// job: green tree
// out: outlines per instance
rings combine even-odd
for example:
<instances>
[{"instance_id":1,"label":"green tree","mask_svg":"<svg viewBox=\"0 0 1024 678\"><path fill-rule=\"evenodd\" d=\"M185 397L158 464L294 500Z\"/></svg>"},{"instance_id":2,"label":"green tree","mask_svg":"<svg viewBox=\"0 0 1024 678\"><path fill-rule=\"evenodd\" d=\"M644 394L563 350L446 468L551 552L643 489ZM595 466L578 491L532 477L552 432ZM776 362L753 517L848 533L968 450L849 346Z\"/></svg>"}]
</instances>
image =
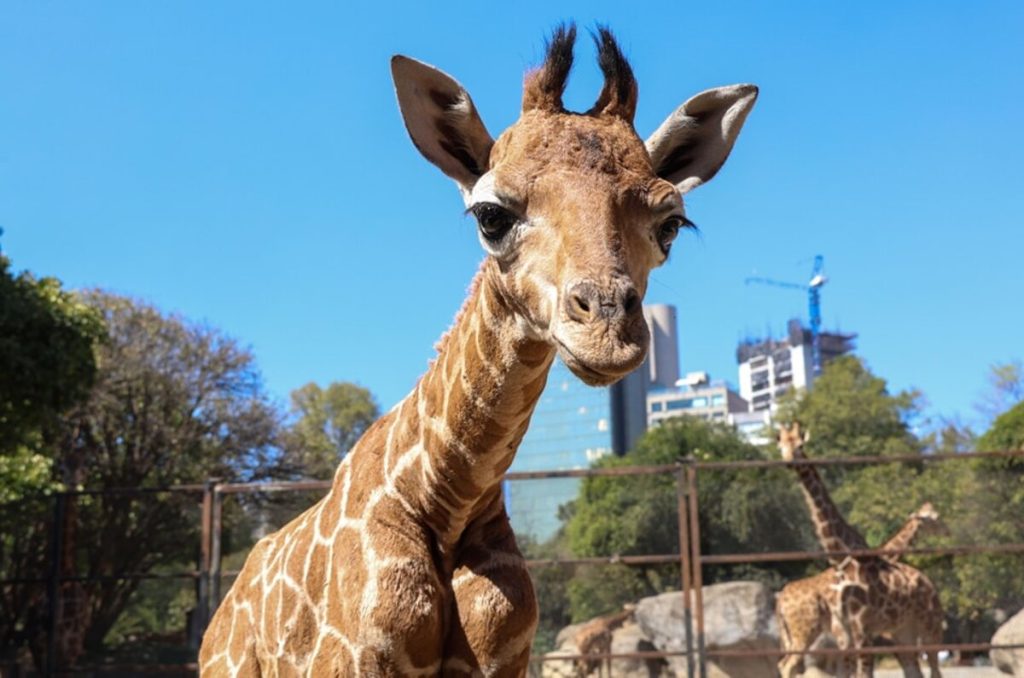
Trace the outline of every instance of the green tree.
<instances>
[{"instance_id":1,"label":"green tree","mask_svg":"<svg viewBox=\"0 0 1024 678\"><path fill-rule=\"evenodd\" d=\"M1013 360L1003 363L996 363L990 366L988 377L988 388L977 405L977 409L990 421L1009 410L1015 405L1024 400L1024 364L1019 360Z\"/></svg>"},{"instance_id":2,"label":"green tree","mask_svg":"<svg viewBox=\"0 0 1024 678\"><path fill-rule=\"evenodd\" d=\"M918 412L919 393L908 391L891 394L885 380L873 374L859 357L847 354L828 363L809 391L791 391L780 406L780 418L787 421L796 420L811 434L805 450L810 457L873 456L921 452L921 445L910 429L910 423Z\"/></svg>"},{"instance_id":3,"label":"green tree","mask_svg":"<svg viewBox=\"0 0 1024 678\"><path fill-rule=\"evenodd\" d=\"M957 543L976 544L1024 543L1024 461L1020 458L996 458L992 459L976 459L957 480L958 500L957 514L959 518L952 527ZM990 553L959 557L956 562L957 587L953 601L962 616L976 621L977 635L984 639L993 629L995 621L990 613L998 608L1013 613L1024 605L1024 562L1021 555ZM978 451L1024 451L1024 402L1019 402L997 417L989 428L977 441Z\"/></svg>"},{"instance_id":4,"label":"green tree","mask_svg":"<svg viewBox=\"0 0 1024 678\"><path fill-rule=\"evenodd\" d=\"M309 383L291 392L291 415L294 421L283 435L283 468L311 478L326 479L331 478L339 462L366 430L379 416L378 408L369 390L354 384L345 382L334 382L323 388L314 383Z\"/></svg>"},{"instance_id":5,"label":"green tree","mask_svg":"<svg viewBox=\"0 0 1024 678\"><path fill-rule=\"evenodd\" d=\"M867 456L913 455L923 453L924 446L911 429L911 423L918 413L918 393L907 391L891 394L885 380L873 374L859 357L847 354L828 363L809 391L791 391L781 402L779 417L782 421L799 421L810 436L804 451L812 458ZM887 464L875 466L822 466L819 471L830 488L833 499L851 523L860 530L869 544L881 545L922 501L912 492L893 492L892 487L903 487L911 483L924 468L921 464Z\"/></svg>"},{"instance_id":6,"label":"green tree","mask_svg":"<svg viewBox=\"0 0 1024 678\"><path fill-rule=\"evenodd\" d=\"M539 609L539 620L532 651L535 654L542 654L555 649L556 636L560 630L571 623L572 619L568 595L568 588L578 569L574 566L559 564L533 568L531 574ZM529 535L518 535L517 539L520 550L527 559L542 559L563 560L573 557L564 537L564 533L560 532L543 543L534 542Z\"/></svg>"},{"instance_id":7,"label":"green tree","mask_svg":"<svg viewBox=\"0 0 1024 678\"><path fill-rule=\"evenodd\" d=\"M702 554L720 554L806 548L810 545L810 527L799 512L802 507L796 487L780 468L728 472L702 471L697 479ZM571 549L577 556L596 556L679 553L677 475L585 478L565 531ZM742 440L731 428L681 416L647 432L633 451L621 458L609 457L597 462L600 467L673 464L691 456L703 460L743 460L764 459L764 452ZM637 597L680 588L678 566L618 567L581 570L568 587L574 621L611 611ZM707 568L707 583L749 576L776 583L779 577L770 567L723 567ZM781 566L781 572L802 572L802 564Z\"/></svg>"},{"instance_id":8,"label":"green tree","mask_svg":"<svg viewBox=\"0 0 1024 678\"><path fill-rule=\"evenodd\" d=\"M982 451L1024 451L1024 402L1018 402L996 418L992 425L978 440L978 448ZM1016 462L1010 462L1006 465L1017 466Z\"/></svg>"},{"instance_id":9,"label":"green tree","mask_svg":"<svg viewBox=\"0 0 1024 678\"><path fill-rule=\"evenodd\" d=\"M165 314L139 301L100 292L88 292L81 298L101 316L108 334L95 348L96 378L87 398L62 416L52 445L46 447L58 478L66 487L155 489L173 484L201 482L210 478L245 479L267 465L277 433L278 415L267 400L251 353L215 329ZM116 493L68 497L63 526L64 548L59 565L61 573L103 578L121 572L146 573L162 567L186 569L194 565L189 546L199 544L197 496L155 492L144 496ZM140 584L136 579L109 579L67 584L61 622L78 631L63 636L84 638L85 647L98 648ZM40 621L32 609L4 604L0 628L29 629ZM14 557L26 577L47 571L43 561ZM64 661L73 661L82 647L63 647Z\"/></svg>"},{"instance_id":10,"label":"green tree","mask_svg":"<svg viewBox=\"0 0 1024 678\"><path fill-rule=\"evenodd\" d=\"M95 377L96 368L93 347L104 333L100 315L74 294L64 290L57 279L49 277L39 279L26 272L15 275L10 271L10 260L0 254L0 503L15 501L32 492L55 487L50 469L51 460L42 450L55 439L61 415L86 396Z\"/></svg>"}]
</instances>

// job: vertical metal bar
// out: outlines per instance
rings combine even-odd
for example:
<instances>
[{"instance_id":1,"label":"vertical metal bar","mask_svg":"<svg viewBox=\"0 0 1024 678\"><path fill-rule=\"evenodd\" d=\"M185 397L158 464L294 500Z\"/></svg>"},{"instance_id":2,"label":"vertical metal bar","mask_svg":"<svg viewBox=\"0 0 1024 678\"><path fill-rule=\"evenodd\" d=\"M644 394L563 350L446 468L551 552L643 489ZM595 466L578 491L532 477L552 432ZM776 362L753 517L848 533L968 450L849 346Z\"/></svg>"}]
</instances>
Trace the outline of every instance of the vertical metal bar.
<instances>
[{"instance_id":1,"label":"vertical metal bar","mask_svg":"<svg viewBox=\"0 0 1024 678\"><path fill-rule=\"evenodd\" d=\"M691 558L693 573L693 581L694 601L696 625L696 641L698 657L698 673L700 678L706 678L707 672L705 650L704 625L704 615L702 589L702 568L701 559L696 468L691 464L687 468L689 507Z\"/></svg>"},{"instance_id":2,"label":"vertical metal bar","mask_svg":"<svg viewBox=\"0 0 1024 678\"><path fill-rule=\"evenodd\" d=\"M213 489L213 495L210 556L211 560L210 575L210 611L211 616L216 610L220 602L221 580L222 538L222 521L224 496L219 490L219 485L215 485Z\"/></svg>"},{"instance_id":3,"label":"vertical metal bar","mask_svg":"<svg viewBox=\"0 0 1024 678\"><path fill-rule=\"evenodd\" d=\"M207 482L203 491L201 510L201 526L198 587L197 596L197 629L200 639L209 621L210 611L210 577L211 547L210 540L212 528L213 482Z\"/></svg>"},{"instance_id":4,"label":"vertical metal bar","mask_svg":"<svg viewBox=\"0 0 1024 678\"><path fill-rule=\"evenodd\" d=\"M690 546L689 539L687 498L685 469L681 467L677 474L677 502L681 580L683 603L683 614L687 670L687 678L694 678L693 631L693 623L691 605L692 594Z\"/></svg>"},{"instance_id":5,"label":"vertical metal bar","mask_svg":"<svg viewBox=\"0 0 1024 678\"><path fill-rule=\"evenodd\" d=\"M60 591L60 569L63 546L63 535L66 504L66 495L56 493L55 498L53 521L51 536L50 568L47 586L48 612L48 628L44 671L44 675L53 675L57 668L57 637L59 630L61 610Z\"/></svg>"}]
</instances>

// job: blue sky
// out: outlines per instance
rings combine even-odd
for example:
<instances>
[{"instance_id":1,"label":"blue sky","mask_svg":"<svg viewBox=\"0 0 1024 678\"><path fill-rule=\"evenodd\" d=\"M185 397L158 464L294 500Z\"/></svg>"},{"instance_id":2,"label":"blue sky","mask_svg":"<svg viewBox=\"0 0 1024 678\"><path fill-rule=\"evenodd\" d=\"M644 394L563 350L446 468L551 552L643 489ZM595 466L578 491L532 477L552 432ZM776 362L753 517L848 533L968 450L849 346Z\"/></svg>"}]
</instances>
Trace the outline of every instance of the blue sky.
<instances>
[{"instance_id":1,"label":"blue sky","mask_svg":"<svg viewBox=\"0 0 1024 678\"><path fill-rule=\"evenodd\" d=\"M619 36L641 83L637 130L646 137L676 105L703 88L738 82L758 83L762 94L727 165L714 181L687 196L687 210L703 234L684 238L668 265L654 273L647 301L678 305L683 368L735 380L734 347L743 336L782 331L788 316L806 317L806 297L801 292L743 285L750 274L803 282L819 252L831 281L822 293L825 326L859 333L859 353L895 388L921 388L931 415L971 419L990 363L1024 357L1021 262L1024 251L1024 130L1024 3L934 3L549 3L375 3L352 9L340 3L4 3L0 13L0 242L17 267L59 277L72 287L97 286L138 297L221 328L252 348L275 397L308 381L354 380L372 389L386 408L411 388L456 311L482 254L453 184L420 157L407 138L394 101L387 58L398 51L437 65L465 84L495 136L517 116L522 72L541 57L543 37L562 18L586 27L605 21ZM600 87L591 44L582 41L566 101L574 109L588 108Z\"/></svg>"}]
</instances>

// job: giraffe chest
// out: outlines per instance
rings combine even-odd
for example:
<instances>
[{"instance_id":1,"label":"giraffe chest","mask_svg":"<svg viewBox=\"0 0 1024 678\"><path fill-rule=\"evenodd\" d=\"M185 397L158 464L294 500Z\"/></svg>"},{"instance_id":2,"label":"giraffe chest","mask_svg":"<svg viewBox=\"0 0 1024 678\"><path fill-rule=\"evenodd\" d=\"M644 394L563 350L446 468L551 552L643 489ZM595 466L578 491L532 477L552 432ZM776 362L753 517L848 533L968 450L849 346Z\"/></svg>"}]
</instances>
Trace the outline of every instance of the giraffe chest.
<instances>
[{"instance_id":1,"label":"giraffe chest","mask_svg":"<svg viewBox=\"0 0 1024 678\"><path fill-rule=\"evenodd\" d=\"M257 647L269 664L285 663L297 667L301 673L310 672L327 645L334 649L336 657L347 657L356 666L375 657L374 670L386 675L405 675L431 667L441 659L450 610L451 584L438 571L428 543L406 522L400 521L400 511L388 512L389 498L369 495L358 518L338 507L342 503L332 494L276 534L266 546L263 570L258 582L261 589L256 617L262 621Z\"/></svg>"}]
</instances>

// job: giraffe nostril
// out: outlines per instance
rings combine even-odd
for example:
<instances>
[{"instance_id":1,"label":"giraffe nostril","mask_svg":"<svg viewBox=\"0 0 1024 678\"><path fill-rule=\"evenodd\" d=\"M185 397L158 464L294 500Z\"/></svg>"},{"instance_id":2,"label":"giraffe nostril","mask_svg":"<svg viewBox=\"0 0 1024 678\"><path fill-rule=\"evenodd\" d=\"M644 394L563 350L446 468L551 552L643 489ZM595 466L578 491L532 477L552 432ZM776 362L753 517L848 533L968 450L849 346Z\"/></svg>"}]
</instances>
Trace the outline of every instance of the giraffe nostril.
<instances>
[{"instance_id":1,"label":"giraffe nostril","mask_svg":"<svg viewBox=\"0 0 1024 678\"><path fill-rule=\"evenodd\" d=\"M623 307L627 315L628 314L632 314L637 310L640 304L640 295L634 288L630 288L626 292L623 303Z\"/></svg>"},{"instance_id":2,"label":"giraffe nostril","mask_svg":"<svg viewBox=\"0 0 1024 678\"><path fill-rule=\"evenodd\" d=\"M600 313L600 297L598 289L590 282L581 282L570 287L567 292L564 304L567 315L574 321L582 323L590 323L596 315Z\"/></svg>"}]
</instances>

